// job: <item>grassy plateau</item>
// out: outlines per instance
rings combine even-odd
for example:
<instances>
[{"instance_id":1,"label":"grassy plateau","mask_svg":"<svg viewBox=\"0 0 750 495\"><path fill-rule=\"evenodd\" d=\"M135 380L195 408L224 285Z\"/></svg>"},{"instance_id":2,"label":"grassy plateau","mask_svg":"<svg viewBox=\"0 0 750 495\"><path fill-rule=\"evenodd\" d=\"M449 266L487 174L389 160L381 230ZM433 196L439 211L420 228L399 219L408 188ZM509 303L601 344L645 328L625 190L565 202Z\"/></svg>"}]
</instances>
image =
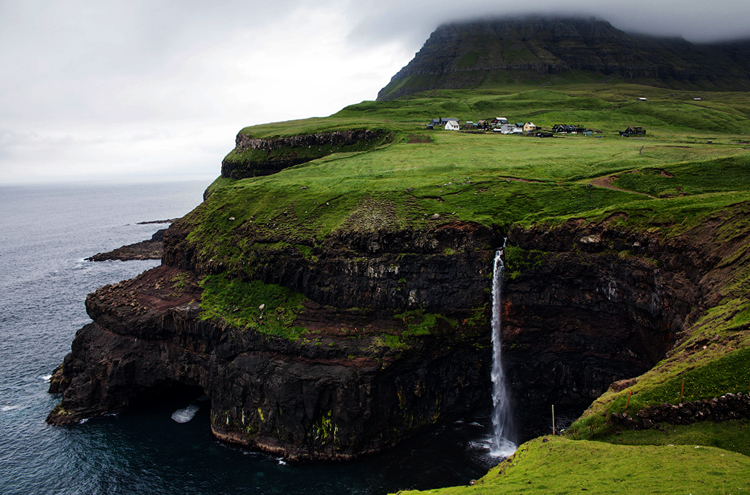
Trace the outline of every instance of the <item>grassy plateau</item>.
<instances>
[{"instance_id":1,"label":"grassy plateau","mask_svg":"<svg viewBox=\"0 0 750 495\"><path fill-rule=\"evenodd\" d=\"M260 125L240 130L249 137L264 139L355 129L369 129L390 134L377 148L331 154L268 176L237 180L220 177L210 186L208 199L184 220L191 225L190 241L199 247L200 256L227 273L204 278L203 316L293 340L308 334L292 324L304 297L286 289L243 280L253 280L252 264L272 250L291 250L313 261L321 244L331 236L351 232L394 232L406 229L427 229L458 220L500 228L543 226L551 228L573 218L595 223L616 213L625 213L616 227L659 234L664 239L679 235L710 220L722 219L725 239L748 239L750 203L750 94L737 92L688 92L625 84L582 84L544 87L516 85L484 90L436 91L387 102L368 101L347 107L330 117ZM647 405L678 402L684 377L684 400L710 399L731 392L749 392L750 379L750 265L747 243L725 260L727 279L718 302L691 325L676 351L624 391L604 393L563 437L545 437L529 442L472 486L433 490L429 493L738 493L750 492L750 430L745 420L615 433L607 422L609 413L627 411L632 415ZM600 132L591 137L564 135L546 138L427 129L431 118L454 117L475 122L500 116L550 129L555 124L578 124ZM632 125L646 128L646 136L623 138L616 132ZM429 331L426 317L411 333ZM271 315L274 323L258 326L259 318Z\"/></svg>"}]
</instances>

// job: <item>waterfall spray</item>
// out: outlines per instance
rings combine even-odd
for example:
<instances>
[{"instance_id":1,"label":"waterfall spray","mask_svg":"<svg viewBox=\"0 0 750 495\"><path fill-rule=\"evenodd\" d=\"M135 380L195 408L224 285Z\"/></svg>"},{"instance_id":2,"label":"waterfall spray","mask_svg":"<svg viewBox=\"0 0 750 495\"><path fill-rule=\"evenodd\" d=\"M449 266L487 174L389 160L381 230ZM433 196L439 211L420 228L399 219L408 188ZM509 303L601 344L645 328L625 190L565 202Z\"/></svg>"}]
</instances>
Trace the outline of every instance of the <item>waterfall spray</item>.
<instances>
[{"instance_id":1,"label":"waterfall spray","mask_svg":"<svg viewBox=\"0 0 750 495\"><path fill-rule=\"evenodd\" d=\"M491 450L491 455L506 457L511 455L517 448L513 441L512 420L512 413L504 373L501 350L502 344L501 326L502 306L502 288L504 265L502 258L505 244L502 249L497 251L494 262L492 296L492 323L493 363L491 376L493 384L493 410L492 414L493 426L493 434Z\"/></svg>"}]
</instances>

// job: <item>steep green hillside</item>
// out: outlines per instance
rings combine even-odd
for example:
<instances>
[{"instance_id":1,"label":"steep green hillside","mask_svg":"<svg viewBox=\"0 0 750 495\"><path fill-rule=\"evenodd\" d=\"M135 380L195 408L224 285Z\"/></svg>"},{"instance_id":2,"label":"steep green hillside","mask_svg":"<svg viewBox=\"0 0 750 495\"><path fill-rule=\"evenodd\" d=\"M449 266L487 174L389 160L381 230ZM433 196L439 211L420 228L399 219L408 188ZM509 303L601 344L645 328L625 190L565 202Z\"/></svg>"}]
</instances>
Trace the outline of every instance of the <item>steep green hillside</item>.
<instances>
[{"instance_id":1,"label":"steep green hillside","mask_svg":"<svg viewBox=\"0 0 750 495\"><path fill-rule=\"evenodd\" d=\"M748 40L717 44L694 44L682 39L632 35L619 30L607 22L591 18L538 16L492 19L442 25L435 30L411 62L395 75L387 86L379 92L378 100L391 100L423 91L452 88L491 88L514 83L540 85L628 82L677 89L719 89L748 90L750 68L746 54L748 49Z\"/></svg>"}]
</instances>

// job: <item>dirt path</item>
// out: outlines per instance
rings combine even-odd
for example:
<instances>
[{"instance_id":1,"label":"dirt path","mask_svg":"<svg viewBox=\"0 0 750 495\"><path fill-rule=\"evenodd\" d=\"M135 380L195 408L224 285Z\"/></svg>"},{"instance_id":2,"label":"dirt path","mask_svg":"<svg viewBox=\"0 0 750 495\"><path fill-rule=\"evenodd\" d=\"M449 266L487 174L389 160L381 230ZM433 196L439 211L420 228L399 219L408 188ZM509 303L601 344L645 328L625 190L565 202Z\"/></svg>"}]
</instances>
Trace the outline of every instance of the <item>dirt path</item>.
<instances>
[{"instance_id":1,"label":"dirt path","mask_svg":"<svg viewBox=\"0 0 750 495\"><path fill-rule=\"evenodd\" d=\"M617 179L617 176L606 176L593 179L589 182L593 186L605 188L617 191L636 194L645 196L653 199L657 199L656 197L645 193L618 188L611 184Z\"/></svg>"}]
</instances>

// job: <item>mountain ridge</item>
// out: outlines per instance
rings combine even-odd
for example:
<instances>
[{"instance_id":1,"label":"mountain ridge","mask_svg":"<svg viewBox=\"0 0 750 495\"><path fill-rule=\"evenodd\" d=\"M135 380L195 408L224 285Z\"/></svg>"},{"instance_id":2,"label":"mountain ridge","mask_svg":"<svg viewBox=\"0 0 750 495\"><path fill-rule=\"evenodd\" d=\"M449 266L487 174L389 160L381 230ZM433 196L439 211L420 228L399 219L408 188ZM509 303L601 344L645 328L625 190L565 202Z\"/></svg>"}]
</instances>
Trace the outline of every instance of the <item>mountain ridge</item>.
<instances>
[{"instance_id":1,"label":"mountain ridge","mask_svg":"<svg viewBox=\"0 0 750 495\"><path fill-rule=\"evenodd\" d=\"M694 44L681 38L662 38L639 34L629 34L614 27L609 22L592 18L527 16L444 24L435 30L412 60L396 74L378 94L378 101L391 100L423 91L442 89L464 89L486 87L524 81L548 84L560 81L578 81L582 79L603 82L613 80L680 89L750 90L750 39L703 44Z\"/></svg>"}]
</instances>

